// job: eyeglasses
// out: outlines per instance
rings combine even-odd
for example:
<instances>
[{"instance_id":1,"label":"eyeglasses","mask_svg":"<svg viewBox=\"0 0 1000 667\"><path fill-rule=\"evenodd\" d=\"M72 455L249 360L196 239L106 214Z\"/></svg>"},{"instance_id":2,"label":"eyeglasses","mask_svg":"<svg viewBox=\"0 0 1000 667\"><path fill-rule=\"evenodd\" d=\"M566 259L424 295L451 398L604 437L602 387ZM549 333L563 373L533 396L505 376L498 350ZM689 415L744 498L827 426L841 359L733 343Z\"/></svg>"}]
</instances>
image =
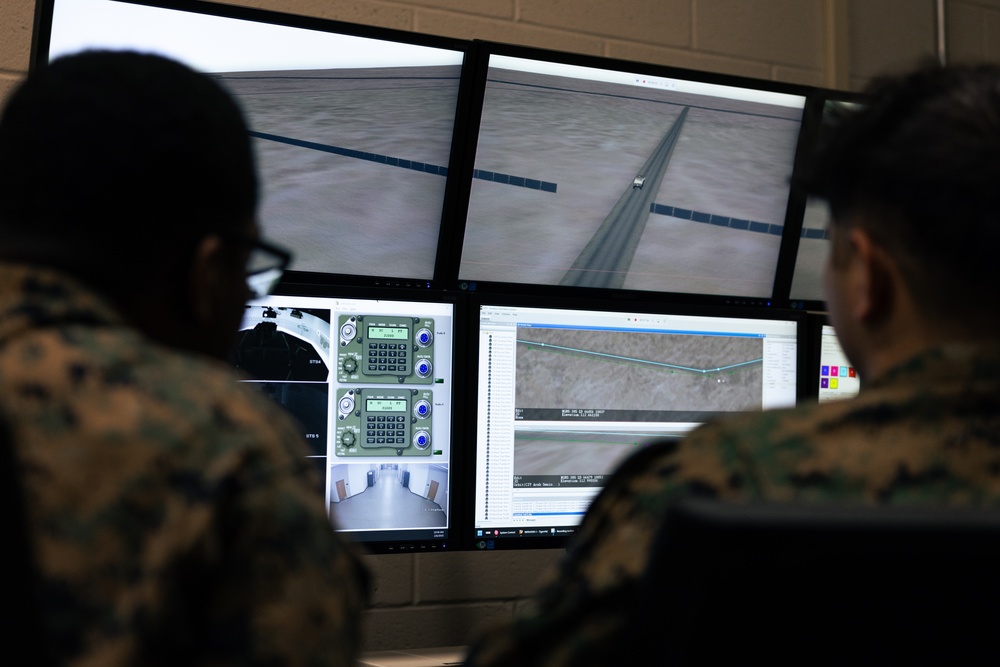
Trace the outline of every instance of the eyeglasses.
<instances>
[{"instance_id":1,"label":"eyeglasses","mask_svg":"<svg viewBox=\"0 0 1000 667\"><path fill-rule=\"evenodd\" d=\"M235 239L246 244L251 248L246 267L246 282L253 298L258 298L269 295L281 278L292 259L291 252L261 239L245 238Z\"/></svg>"}]
</instances>

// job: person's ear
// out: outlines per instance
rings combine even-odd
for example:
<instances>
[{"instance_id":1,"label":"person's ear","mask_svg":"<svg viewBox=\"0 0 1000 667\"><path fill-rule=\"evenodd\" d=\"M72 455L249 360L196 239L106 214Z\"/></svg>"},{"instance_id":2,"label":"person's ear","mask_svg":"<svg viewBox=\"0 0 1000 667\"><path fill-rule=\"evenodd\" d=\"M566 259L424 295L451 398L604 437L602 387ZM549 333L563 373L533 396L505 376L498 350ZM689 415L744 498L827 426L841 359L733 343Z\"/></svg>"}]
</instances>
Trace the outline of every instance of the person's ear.
<instances>
[{"instance_id":1,"label":"person's ear","mask_svg":"<svg viewBox=\"0 0 1000 667\"><path fill-rule=\"evenodd\" d=\"M847 242L850 248L851 266L851 288L854 293L851 316L857 321L872 327L877 327L891 316L895 304L899 275L895 264L882 247L863 228L853 227L848 232Z\"/></svg>"},{"instance_id":2,"label":"person's ear","mask_svg":"<svg viewBox=\"0 0 1000 667\"><path fill-rule=\"evenodd\" d=\"M200 240L195 248L189 273L188 290L192 313L200 323L210 322L217 308L228 277L224 242L218 234L209 234Z\"/></svg>"}]
</instances>

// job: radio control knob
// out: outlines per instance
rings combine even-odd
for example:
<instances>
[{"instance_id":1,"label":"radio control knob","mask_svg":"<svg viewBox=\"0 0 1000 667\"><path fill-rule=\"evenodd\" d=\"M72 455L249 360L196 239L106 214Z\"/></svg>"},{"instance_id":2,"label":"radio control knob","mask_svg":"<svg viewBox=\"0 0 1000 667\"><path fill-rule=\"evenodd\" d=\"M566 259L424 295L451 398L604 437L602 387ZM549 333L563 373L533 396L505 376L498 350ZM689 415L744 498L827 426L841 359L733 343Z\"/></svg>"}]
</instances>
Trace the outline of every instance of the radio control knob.
<instances>
[{"instance_id":1,"label":"radio control knob","mask_svg":"<svg viewBox=\"0 0 1000 667\"><path fill-rule=\"evenodd\" d=\"M343 346L353 341L357 333L357 328L353 321L348 321L341 326L340 331L341 345Z\"/></svg>"},{"instance_id":2,"label":"radio control knob","mask_svg":"<svg viewBox=\"0 0 1000 667\"><path fill-rule=\"evenodd\" d=\"M344 446L349 447L353 446L355 440L355 436L353 431L345 431L341 437L341 441Z\"/></svg>"},{"instance_id":3,"label":"radio control knob","mask_svg":"<svg viewBox=\"0 0 1000 667\"><path fill-rule=\"evenodd\" d=\"M343 370L347 373L352 374L357 371L357 361L352 357L347 357L343 363Z\"/></svg>"},{"instance_id":4,"label":"radio control knob","mask_svg":"<svg viewBox=\"0 0 1000 667\"><path fill-rule=\"evenodd\" d=\"M419 450L425 450L431 445L431 437L429 432L422 430L415 432L412 441L414 446Z\"/></svg>"},{"instance_id":5,"label":"radio control knob","mask_svg":"<svg viewBox=\"0 0 1000 667\"><path fill-rule=\"evenodd\" d=\"M349 394L345 394L340 400L338 410L339 408L340 418L342 419L353 411L355 404L353 395Z\"/></svg>"},{"instance_id":6,"label":"radio control knob","mask_svg":"<svg viewBox=\"0 0 1000 667\"><path fill-rule=\"evenodd\" d=\"M415 341L418 346L422 348L426 348L433 343L433 335L432 331L426 328L420 328L415 335Z\"/></svg>"},{"instance_id":7,"label":"radio control knob","mask_svg":"<svg viewBox=\"0 0 1000 667\"><path fill-rule=\"evenodd\" d=\"M419 419L425 419L430 416L432 409L430 402L424 399L420 399L414 403L413 410L413 415Z\"/></svg>"}]
</instances>

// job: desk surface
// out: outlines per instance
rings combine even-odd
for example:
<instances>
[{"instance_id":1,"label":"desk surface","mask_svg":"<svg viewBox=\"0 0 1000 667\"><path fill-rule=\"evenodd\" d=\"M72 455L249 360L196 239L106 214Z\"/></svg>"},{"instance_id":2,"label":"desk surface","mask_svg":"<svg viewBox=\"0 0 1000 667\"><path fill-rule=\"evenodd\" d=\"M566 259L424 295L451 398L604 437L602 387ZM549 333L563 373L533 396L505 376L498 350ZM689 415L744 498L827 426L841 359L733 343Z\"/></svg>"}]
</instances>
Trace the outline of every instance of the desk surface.
<instances>
[{"instance_id":1,"label":"desk surface","mask_svg":"<svg viewBox=\"0 0 1000 667\"><path fill-rule=\"evenodd\" d=\"M358 667L441 667L461 665L467 651L467 647L462 646L419 649L406 649L370 652L363 654L358 663Z\"/></svg>"}]
</instances>

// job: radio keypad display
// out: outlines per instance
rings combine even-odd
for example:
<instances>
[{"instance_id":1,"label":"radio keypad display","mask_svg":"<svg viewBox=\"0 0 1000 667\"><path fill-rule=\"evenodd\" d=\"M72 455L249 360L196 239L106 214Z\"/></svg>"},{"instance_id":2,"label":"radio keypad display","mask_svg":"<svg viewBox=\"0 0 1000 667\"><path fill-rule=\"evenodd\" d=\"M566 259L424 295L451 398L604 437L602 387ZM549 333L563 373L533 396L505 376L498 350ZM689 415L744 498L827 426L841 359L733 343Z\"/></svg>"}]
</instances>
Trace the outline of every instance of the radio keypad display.
<instances>
[{"instance_id":1,"label":"radio keypad display","mask_svg":"<svg viewBox=\"0 0 1000 667\"><path fill-rule=\"evenodd\" d=\"M338 414L335 442L337 456L430 456L435 451L431 448L433 427L431 416L433 412L433 393L430 389L402 388L397 389L359 388L338 390L337 398Z\"/></svg>"},{"instance_id":2,"label":"radio keypad display","mask_svg":"<svg viewBox=\"0 0 1000 667\"><path fill-rule=\"evenodd\" d=\"M409 374L409 343L400 343L368 342L367 375L373 375L383 373L393 373L403 375ZM372 336L369 332L369 342Z\"/></svg>"},{"instance_id":3,"label":"radio keypad display","mask_svg":"<svg viewBox=\"0 0 1000 667\"><path fill-rule=\"evenodd\" d=\"M418 384L431 384L435 382L434 367L434 320L429 318L409 317L391 317L379 315L340 315L339 324L338 383Z\"/></svg>"}]
</instances>

